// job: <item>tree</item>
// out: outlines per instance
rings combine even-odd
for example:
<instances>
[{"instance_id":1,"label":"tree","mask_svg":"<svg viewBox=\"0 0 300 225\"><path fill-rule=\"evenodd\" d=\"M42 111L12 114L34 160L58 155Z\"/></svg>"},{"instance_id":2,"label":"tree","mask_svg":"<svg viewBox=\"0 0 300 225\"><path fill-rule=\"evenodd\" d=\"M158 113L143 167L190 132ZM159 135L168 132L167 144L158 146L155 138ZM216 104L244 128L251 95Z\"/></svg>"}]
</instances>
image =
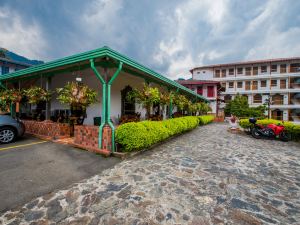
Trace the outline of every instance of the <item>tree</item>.
<instances>
[{"instance_id":1,"label":"tree","mask_svg":"<svg viewBox=\"0 0 300 225\"><path fill-rule=\"evenodd\" d=\"M150 115L151 107L154 105L152 104L156 104L160 102L160 93L158 88L149 86L151 85L145 84L144 84L142 90L134 89L127 94L127 99L132 102L135 101L143 106L146 110L146 119L150 119Z\"/></svg>"},{"instance_id":2,"label":"tree","mask_svg":"<svg viewBox=\"0 0 300 225\"><path fill-rule=\"evenodd\" d=\"M232 114L238 117L264 117L264 113L266 109L266 107L267 106L263 105L256 107L249 107L248 100L245 96L240 96L242 95L237 94L234 99L227 103L224 110L225 114Z\"/></svg>"}]
</instances>

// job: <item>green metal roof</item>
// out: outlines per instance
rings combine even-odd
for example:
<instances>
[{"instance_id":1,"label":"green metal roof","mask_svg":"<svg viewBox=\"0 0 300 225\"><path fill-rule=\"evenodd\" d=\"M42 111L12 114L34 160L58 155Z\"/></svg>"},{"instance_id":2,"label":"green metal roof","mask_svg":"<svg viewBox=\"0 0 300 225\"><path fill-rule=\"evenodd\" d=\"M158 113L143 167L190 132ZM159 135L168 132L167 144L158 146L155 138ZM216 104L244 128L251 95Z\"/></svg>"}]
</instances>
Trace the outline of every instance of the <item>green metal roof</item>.
<instances>
[{"instance_id":1,"label":"green metal roof","mask_svg":"<svg viewBox=\"0 0 300 225\"><path fill-rule=\"evenodd\" d=\"M46 63L24 69L11 73L0 76L0 82L13 78L19 78L27 75L31 75L45 72L48 70L53 69L64 66L69 65L87 60L105 57L111 58L121 62L124 64L143 72L159 80L163 83L175 89L179 88L178 89L183 92L194 96L206 102L209 102L209 100L185 87L178 83L169 79L162 75L140 64L126 56L123 55L113 50L108 47L104 46L104 47L90 51L66 57Z\"/></svg>"}]
</instances>

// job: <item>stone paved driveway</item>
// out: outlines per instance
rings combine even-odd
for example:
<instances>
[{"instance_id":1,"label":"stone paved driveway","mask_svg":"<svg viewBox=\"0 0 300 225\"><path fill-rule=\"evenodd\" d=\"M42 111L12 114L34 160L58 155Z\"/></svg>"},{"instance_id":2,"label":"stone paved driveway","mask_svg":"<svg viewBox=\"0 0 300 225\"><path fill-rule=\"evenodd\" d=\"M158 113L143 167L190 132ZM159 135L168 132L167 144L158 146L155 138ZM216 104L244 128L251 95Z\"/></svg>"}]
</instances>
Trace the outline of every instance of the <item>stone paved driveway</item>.
<instances>
[{"instance_id":1,"label":"stone paved driveway","mask_svg":"<svg viewBox=\"0 0 300 225\"><path fill-rule=\"evenodd\" d=\"M67 224L202 224L300 224L300 144L292 142L287 143L265 140L256 140L248 136L228 133L224 124L212 124L195 130L134 158L127 160L100 174L64 190L35 199L26 205L15 210L7 212L0 217L0 224Z\"/></svg>"}]
</instances>

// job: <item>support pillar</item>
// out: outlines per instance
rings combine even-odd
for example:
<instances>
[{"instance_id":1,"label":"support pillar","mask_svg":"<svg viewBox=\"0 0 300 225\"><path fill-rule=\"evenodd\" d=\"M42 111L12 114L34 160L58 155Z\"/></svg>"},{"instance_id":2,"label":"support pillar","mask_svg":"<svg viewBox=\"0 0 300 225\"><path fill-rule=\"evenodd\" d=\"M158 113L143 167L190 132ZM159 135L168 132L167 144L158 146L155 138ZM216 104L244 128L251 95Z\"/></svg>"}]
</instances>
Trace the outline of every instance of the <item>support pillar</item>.
<instances>
[{"instance_id":1,"label":"support pillar","mask_svg":"<svg viewBox=\"0 0 300 225\"><path fill-rule=\"evenodd\" d=\"M46 120L50 120L51 114L51 101L52 100L46 102L46 116L45 114ZM51 77L48 77L46 81L46 91L50 91L48 90L51 89Z\"/></svg>"}]
</instances>

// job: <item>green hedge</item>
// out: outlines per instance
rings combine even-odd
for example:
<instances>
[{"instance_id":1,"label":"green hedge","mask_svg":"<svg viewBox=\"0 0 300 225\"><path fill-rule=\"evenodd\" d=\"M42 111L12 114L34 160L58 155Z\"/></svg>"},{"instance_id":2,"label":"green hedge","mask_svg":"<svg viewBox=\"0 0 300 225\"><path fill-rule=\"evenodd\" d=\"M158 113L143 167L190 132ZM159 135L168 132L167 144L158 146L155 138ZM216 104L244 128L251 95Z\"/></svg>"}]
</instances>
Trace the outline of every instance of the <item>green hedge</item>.
<instances>
[{"instance_id":1,"label":"green hedge","mask_svg":"<svg viewBox=\"0 0 300 225\"><path fill-rule=\"evenodd\" d=\"M205 125L214 121L214 116L212 115L205 115L201 116L198 116L199 121L199 125Z\"/></svg>"},{"instance_id":2,"label":"green hedge","mask_svg":"<svg viewBox=\"0 0 300 225\"><path fill-rule=\"evenodd\" d=\"M189 116L185 117L176 118L162 121L154 121L132 122L123 124L119 126L116 130L116 142L122 146L122 151L129 152L139 150L149 147L154 144L164 140L174 135L182 133L195 128L199 125L199 117L195 116Z\"/></svg>"},{"instance_id":3,"label":"green hedge","mask_svg":"<svg viewBox=\"0 0 300 225\"><path fill-rule=\"evenodd\" d=\"M265 126L269 124L273 124L284 125L289 134L291 134L292 139L297 140L299 140L300 138L300 125L297 125L291 122L287 122L286 120L283 124L281 120L268 119L264 119L260 120L257 120L257 124L263 125ZM241 119L239 122L239 124L242 128L247 129L253 126L254 125L249 122L249 119Z\"/></svg>"}]
</instances>

